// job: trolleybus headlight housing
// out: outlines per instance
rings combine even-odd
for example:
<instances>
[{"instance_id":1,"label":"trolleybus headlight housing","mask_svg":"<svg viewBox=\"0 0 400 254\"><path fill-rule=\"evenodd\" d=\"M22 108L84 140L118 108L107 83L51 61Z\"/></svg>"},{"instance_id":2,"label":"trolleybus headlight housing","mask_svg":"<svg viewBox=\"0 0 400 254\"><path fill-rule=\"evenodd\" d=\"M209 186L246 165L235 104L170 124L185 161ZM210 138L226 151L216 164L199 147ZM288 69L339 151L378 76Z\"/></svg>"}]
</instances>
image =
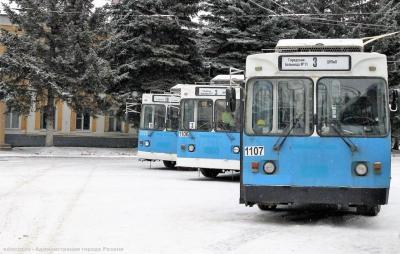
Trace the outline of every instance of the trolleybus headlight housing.
<instances>
[{"instance_id":1,"label":"trolleybus headlight housing","mask_svg":"<svg viewBox=\"0 0 400 254\"><path fill-rule=\"evenodd\" d=\"M147 141L144 141L144 145L147 147L151 146L150 145L150 141L149 140L145 140Z\"/></svg>"},{"instance_id":2,"label":"trolleybus headlight housing","mask_svg":"<svg viewBox=\"0 0 400 254\"><path fill-rule=\"evenodd\" d=\"M263 169L266 174L271 174L275 173L276 169L275 163L272 161L268 161L264 163Z\"/></svg>"},{"instance_id":3,"label":"trolleybus headlight housing","mask_svg":"<svg viewBox=\"0 0 400 254\"><path fill-rule=\"evenodd\" d=\"M239 146L234 146L232 150L232 151L234 154L238 154L240 151L240 150Z\"/></svg>"},{"instance_id":4,"label":"trolleybus headlight housing","mask_svg":"<svg viewBox=\"0 0 400 254\"><path fill-rule=\"evenodd\" d=\"M365 176L368 172L368 168L366 164L364 163L358 163L354 169L356 174L359 176Z\"/></svg>"},{"instance_id":5,"label":"trolleybus headlight housing","mask_svg":"<svg viewBox=\"0 0 400 254\"><path fill-rule=\"evenodd\" d=\"M194 152L195 150L195 145L191 144L188 146L188 151L190 152Z\"/></svg>"}]
</instances>

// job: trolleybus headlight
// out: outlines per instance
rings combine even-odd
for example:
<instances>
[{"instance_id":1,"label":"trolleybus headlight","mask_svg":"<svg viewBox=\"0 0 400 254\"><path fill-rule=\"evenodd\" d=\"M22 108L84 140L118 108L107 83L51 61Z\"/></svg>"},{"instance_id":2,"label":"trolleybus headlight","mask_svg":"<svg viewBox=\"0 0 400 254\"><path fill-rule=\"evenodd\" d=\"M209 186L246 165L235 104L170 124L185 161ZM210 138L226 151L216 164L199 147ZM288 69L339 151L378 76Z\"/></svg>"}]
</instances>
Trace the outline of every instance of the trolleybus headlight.
<instances>
[{"instance_id":1,"label":"trolleybus headlight","mask_svg":"<svg viewBox=\"0 0 400 254\"><path fill-rule=\"evenodd\" d=\"M195 145L191 144L188 146L188 151L190 152L194 152L195 150Z\"/></svg>"},{"instance_id":2,"label":"trolleybus headlight","mask_svg":"<svg viewBox=\"0 0 400 254\"><path fill-rule=\"evenodd\" d=\"M232 151L234 154L238 154L240 152L240 148L238 146L234 146L232 150Z\"/></svg>"},{"instance_id":3,"label":"trolleybus headlight","mask_svg":"<svg viewBox=\"0 0 400 254\"><path fill-rule=\"evenodd\" d=\"M150 141L149 140L145 140L147 141L144 141L144 145L147 147L151 146L150 145Z\"/></svg>"},{"instance_id":4,"label":"trolleybus headlight","mask_svg":"<svg viewBox=\"0 0 400 254\"><path fill-rule=\"evenodd\" d=\"M276 171L276 167L274 162L272 161L267 161L264 165L264 167L263 168L265 173L268 174L272 174Z\"/></svg>"},{"instance_id":5,"label":"trolleybus headlight","mask_svg":"<svg viewBox=\"0 0 400 254\"><path fill-rule=\"evenodd\" d=\"M364 163L360 163L356 165L355 169L355 173L360 176L365 176L368 172L368 168L366 164Z\"/></svg>"}]
</instances>

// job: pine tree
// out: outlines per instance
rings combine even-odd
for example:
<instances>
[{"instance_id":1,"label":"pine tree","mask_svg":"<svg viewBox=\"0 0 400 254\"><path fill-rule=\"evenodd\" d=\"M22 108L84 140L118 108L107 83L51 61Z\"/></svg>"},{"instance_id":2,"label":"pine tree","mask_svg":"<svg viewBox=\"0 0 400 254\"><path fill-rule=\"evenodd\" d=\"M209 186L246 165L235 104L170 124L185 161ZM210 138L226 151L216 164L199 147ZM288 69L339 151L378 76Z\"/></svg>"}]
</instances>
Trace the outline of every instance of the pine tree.
<instances>
[{"instance_id":1,"label":"pine tree","mask_svg":"<svg viewBox=\"0 0 400 254\"><path fill-rule=\"evenodd\" d=\"M248 55L256 52L260 52L264 48L269 48L272 46L271 39L264 36L266 31L261 31L261 26L264 20L258 16L267 13L248 1L236 0L206 0L203 5L204 14L199 18L203 24L201 32L202 36L202 53L205 59L210 62L211 72L211 76L218 74L227 74L229 67L233 67L241 69L245 69L245 60ZM272 6L266 1L262 1L268 9Z\"/></svg>"},{"instance_id":2,"label":"pine tree","mask_svg":"<svg viewBox=\"0 0 400 254\"><path fill-rule=\"evenodd\" d=\"M205 58L210 61L213 69L213 75L219 73L226 73L229 67L244 69L246 57L250 54L261 53L263 49L272 50L275 46L279 39L308 38L315 38L320 37L319 29L313 29L314 24L312 25L298 18L280 16L281 14L290 13L290 8L295 7L291 0L286 3L277 4L272 1L266 0L206 0L204 7L205 14L201 15L201 19L204 24L203 31L202 52ZM300 2L305 5L305 0Z\"/></svg>"},{"instance_id":3,"label":"pine tree","mask_svg":"<svg viewBox=\"0 0 400 254\"><path fill-rule=\"evenodd\" d=\"M116 83L109 87L109 92L115 94L117 99L119 95L128 94L134 91L165 90L178 83L193 82L201 78L203 74L201 57L198 51L196 33L196 24L190 19L197 14L199 7L199 0L157 0L124 0L117 4L109 7L111 33L108 40L103 43L102 51L109 61L117 77Z\"/></svg>"},{"instance_id":4,"label":"pine tree","mask_svg":"<svg viewBox=\"0 0 400 254\"><path fill-rule=\"evenodd\" d=\"M364 23L376 25L368 29L363 33L364 37L380 35L400 31L400 4L398 1L390 0L382 0L380 1L372 0L363 4L363 12L368 12L373 14L365 16L362 21ZM386 37L371 43L366 48L367 51L372 51L381 53L387 55L388 59L389 75L389 85L394 86L400 84L400 43L399 39L400 33L395 35Z\"/></svg>"},{"instance_id":5,"label":"pine tree","mask_svg":"<svg viewBox=\"0 0 400 254\"><path fill-rule=\"evenodd\" d=\"M63 99L79 113L85 110L94 113L105 105L101 95L113 78L111 70L107 62L98 56L96 46L100 37L97 33L99 28L93 18L98 16L92 14L93 5L91 0L14 0L10 2L18 5L18 11L7 5L3 5L5 10L13 24L19 27L21 33L15 34L2 31L0 38L0 43L6 46L7 50L0 58L0 88L6 92L8 107L26 114L33 109L43 111L46 119L46 146L53 146L53 127L55 108L54 104L56 99Z\"/></svg>"},{"instance_id":6,"label":"pine tree","mask_svg":"<svg viewBox=\"0 0 400 254\"><path fill-rule=\"evenodd\" d=\"M263 49L273 49L280 39L333 38L361 38L379 35L400 30L398 24L400 20L400 2L393 0L370 0L366 1L336 0L303 0L281 1L257 0L207 0L205 6L206 14L202 16L202 20L205 24L203 31L204 37L202 45L203 56L211 62L216 72L224 73L229 66L244 68L247 55L259 52ZM389 76L389 84L398 84L400 80L400 61L398 53L400 45L398 35L377 41L365 48L366 52L373 51L388 55L389 60L395 61L396 64L389 62L390 71ZM294 15L296 14L312 14L310 15Z\"/></svg>"}]
</instances>

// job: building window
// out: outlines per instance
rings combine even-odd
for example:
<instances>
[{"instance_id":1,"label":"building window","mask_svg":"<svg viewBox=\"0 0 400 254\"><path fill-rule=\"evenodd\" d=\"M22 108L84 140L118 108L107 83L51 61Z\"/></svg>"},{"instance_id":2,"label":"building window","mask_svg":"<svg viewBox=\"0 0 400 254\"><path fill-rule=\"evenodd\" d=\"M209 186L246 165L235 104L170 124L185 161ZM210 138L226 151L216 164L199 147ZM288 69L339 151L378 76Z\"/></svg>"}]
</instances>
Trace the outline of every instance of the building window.
<instances>
[{"instance_id":1,"label":"building window","mask_svg":"<svg viewBox=\"0 0 400 254\"><path fill-rule=\"evenodd\" d=\"M78 113L76 119L76 130L87 131L85 130L90 130L90 114L88 113Z\"/></svg>"},{"instance_id":2,"label":"building window","mask_svg":"<svg viewBox=\"0 0 400 254\"><path fill-rule=\"evenodd\" d=\"M6 128L11 129L18 129L20 128L19 113L14 111L10 111L12 112L7 113L6 118Z\"/></svg>"},{"instance_id":3,"label":"building window","mask_svg":"<svg viewBox=\"0 0 400 254\"><path fill-rule=\"evenodd\" d=\"M47 129L47 121L46 123L47 113L45 112L41 112L40 129ZM54 110L53 115L53 128L55 131L56 127L56 115Z\"/></svg>"},{"instance_id":4,"label":"building window","mask_svg":"<svg viewBox=\"0 0 400 254\"><path fill-rule=\"evenodd\" d=\"M114 111L110 111L108 115L108 131L111 132L121 132L122 128L121 127L121 121L116 115Z\"/></svg>"}]
</instances>

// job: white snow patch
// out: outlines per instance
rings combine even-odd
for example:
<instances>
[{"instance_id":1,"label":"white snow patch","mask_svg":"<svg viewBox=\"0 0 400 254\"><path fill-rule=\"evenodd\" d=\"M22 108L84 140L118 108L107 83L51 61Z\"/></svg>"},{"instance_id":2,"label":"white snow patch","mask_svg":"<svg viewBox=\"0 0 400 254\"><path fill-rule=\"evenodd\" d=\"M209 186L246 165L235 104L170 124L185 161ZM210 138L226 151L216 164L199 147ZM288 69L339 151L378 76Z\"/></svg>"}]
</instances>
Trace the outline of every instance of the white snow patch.
<instances>
[{"instance_id":1,"label":"white snow patch","mask_svg":"<svg viewBox=\"0 0 400 254\"><path fill-rule=\"evenodd\" d=\"M274 212L263 212L255 208L249 208L239 204L239 187L238 176L233 181L229 173L213 181L199 176L197 172L170 170L163 168L161 163L153 163L150 169L148 163L140 163L136 160L104 159L86 159L0 158L0 253L69 253L65 252L5 252L3 248L109 248L124 248L121 252L100 251L91 253L186 253L280 253L398 253L400 247L400 158L396 156L393 160L392 184L389 204L382 207L381 213L376 217L358 216L351 212L311 211L283 207ZM89 253L83 251L75 253Z\"/></svg>"},{"instance_id":2,"label":"white snow patch","mask_svg":"<svg viewBox=\"0 0 400 254\"><path fill-rule=\"evenodd\" d=\"M83 158L87 157L110 158L135 158L136 156L137 149L131 148L103 148L81 147L17 147L10 151L0 151L0 158L3 157L47 157L72 158L76 157Z\"/></svg>"}]
</instances>

